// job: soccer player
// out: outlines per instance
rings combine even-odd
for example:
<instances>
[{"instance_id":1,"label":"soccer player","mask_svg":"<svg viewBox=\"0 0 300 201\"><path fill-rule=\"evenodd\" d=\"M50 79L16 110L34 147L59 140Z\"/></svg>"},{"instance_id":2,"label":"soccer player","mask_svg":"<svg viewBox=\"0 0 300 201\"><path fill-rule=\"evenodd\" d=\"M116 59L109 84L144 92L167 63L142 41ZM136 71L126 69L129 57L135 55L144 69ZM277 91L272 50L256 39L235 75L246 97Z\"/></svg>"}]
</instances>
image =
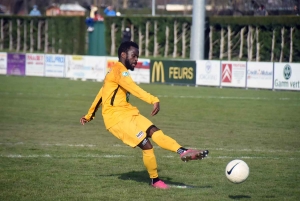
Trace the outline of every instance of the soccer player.
<instances>
[{"instance_id":1,"label":"soccer player","mask_svg":"<svg viewBox=\"0 0 300 201\"><path fill-rule=\"evenodd\" d=\"M151 181L151 185L156 188L165 189L170 187L158 178L157 163L152 144L149 138L151 138L156 144L162 148L179 154L181 159L186 162L190 160L195 160L202 159L208 155L208 150L197 150L184 148L173 139L165 134L149 120L147 118L140 114L138 109L129 103L129 98L131 94L150 104L153 104L152 116L156 115L160 109L160 104L158 98L145 91L136 84L132 79L128 71L129 70L133 71L137 63L139 55L139 46L134 42L130 41L126 41L119 46L118 53L119 60L109 71L104 79L104 83L93 102L87 114L80 119L82 125L94 119L97 109L102 105L102 114L105 126L107 130L124 143L134 148L137 146L142 149L143 159L144 164L149 174Z\"/></svg>"}]
</instances>

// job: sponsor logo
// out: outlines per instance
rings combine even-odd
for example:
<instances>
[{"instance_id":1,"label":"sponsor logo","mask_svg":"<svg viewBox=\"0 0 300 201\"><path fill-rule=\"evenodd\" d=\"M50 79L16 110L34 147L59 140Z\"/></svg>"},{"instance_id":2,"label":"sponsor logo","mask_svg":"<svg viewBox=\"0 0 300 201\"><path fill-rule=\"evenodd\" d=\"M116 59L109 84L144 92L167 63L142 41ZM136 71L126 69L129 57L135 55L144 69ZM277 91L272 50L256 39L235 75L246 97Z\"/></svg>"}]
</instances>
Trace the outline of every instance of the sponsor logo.
<instances>
[{"instance_id":1,"label":"sponsor logo","mask_svg":"<svg viewBox=\"0 0 300 201\"><path fill-rule=\"evenodd\" d=\"M247 78L250 79L272 79L273 73L273 71L269 71L263 70L257 69L259 70L248 70L247 73Z\"/></svg>"},{"instance_id":2,"label":"sponsor logo","mask_svg":"<svg viewBox=\"0 0 300 201\"><path fill-rule=\"evenodd\" d=\"M207 73L203 74L200 74L199 77L200 80L205 80L210 81L217 80L217 75L215 74L211 74L212 69L212 65L211 62L207 61L209 62L206 62L205 67L205 72Z\"/></svg>"},{"instance_id":3,"label":"sponsor logo","mask_svg":"<svg viewBox=\"0 0 300 201\"><path fill-rule=\"evenodd\" d=\"M283 69L283 75L286 80L289 80L291 77L292 73L292 69L290 65L288 64L286 64Z\"/></svg>"},{"instance_id":4,"label":"sponsor logo","mask_svg":"<svg viewBox=\"0 0 300 201\"><path fill-rule=\"evenodd\" d=\"M141 131L135 136L139 139L142 138L144 134L143 131Z\"/></svg>"},{"instance_id":5,"label":"sponsor logo","mask_svg":"<svg viewBox=\"0 0 300 201\"><path fill-rule=\"evenodd\" d=\"M210 74L212 67L210 62L208 62L210 61L206 62L205 69L207 74Z\"/></svg>"},{"instance_id":6,"label":"sponsor logo","mask_svg":"<svg viewBox=\"0 0 300 201\"><path fill-rule=\"evenodd\" d=\"M126 77L129 76L129 72L128 71L124 71L123 73L122 71L122 76Z\"/></svg>"},{"instance_id":7,"label":"sponsor logo","mask_svg":"<svg viewBox=\"0 0 300 201\"><path fill-rule=\"evenodd\" d=\"M192 67L170 67L169 70L169 78L178 79L193 79L194 76L193 69Z\"/></svg>"},{"instance_id":8,"label":"sponsor logo","mask_svg":"<svg viewBox=\"0 0 300 201\"><path fill-rule=\"evenodd\" d=\"M229 83L231 83L232 79L232 64L222 64L222 82Z\"/></svg>"},{"instance_id":9,"label":"sponsor logo","mask_svg":"<svg viewBox=\"0 0 300 201\"><path fill-rule=\"evenodd\" d=\"M231 171L227 171L227 174L230 175L232 171L235 167L236 166L240 163L239 162L233 166L230 170Z\"/></svg>"},{"instance_id":10,"label":"sponsor logo","mask_svg":"<svg viewBox=\"0 0 300 201\"><path fill-rule=\"evenodd\" d=\"M151 77L151 81L153 82L157 82L161 81L163 83L165 82L164 67L162 62L161 61L159 62L155 61L153 65L152 73Z\"/></svg>"}]
</instances>

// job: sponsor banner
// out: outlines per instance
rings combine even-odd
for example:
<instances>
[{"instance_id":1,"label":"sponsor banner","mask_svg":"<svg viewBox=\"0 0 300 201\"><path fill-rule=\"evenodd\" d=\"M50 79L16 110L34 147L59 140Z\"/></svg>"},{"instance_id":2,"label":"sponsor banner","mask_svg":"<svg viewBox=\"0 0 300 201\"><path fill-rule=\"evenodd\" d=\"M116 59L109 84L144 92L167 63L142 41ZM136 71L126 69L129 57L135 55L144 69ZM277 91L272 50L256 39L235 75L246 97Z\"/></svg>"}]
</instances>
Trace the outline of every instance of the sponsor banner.
<instances>
[{"instance_id":1,"label":"sponsor banner","mask_svg":"<svg viewBox=\"0 0 300 201\"><path fill-rule=\"evenodd\" d=\"M300 63L274 63L274 89L289 90L300 90Z\"/></svg>"},{"instance_id":2,"label":"sponsor banner","mask_svg":"<svg viewBox=\"0 0 300 201\"><path fill-rule=\"evenodd\" d=\"M220 61L206 60L200 60L196 61L196 85L203 85L216 86L220 86Z\"/></svg>"},{"instance_id":3,"label":"sponsor banner","mask_svg":"<svg viewBox=\"0 0 300 201\"><path fill-rule=\"evenodd\" d=\"M238 87L245 87L246 75L246 62L232 61L222 61L221 64L221 86Z\"/></svg>"},{"instance_id":4,"label":"sponsor banner","mask_svg":"<svg viewBox=\"0 0 300 201\"><path fill-rule=\"evenodd\" d=\"M76 79L80 79L84 80L89 79L100 81L103 81L106 72L105 69L106 59L105 57L97 56L89 56L71 55L67 55L65 56L66 60L66 77Z\"/></svg>"},{"instance_id":5,"label":"sponsor banner","mask_svg":"<svg viewBox=\"0 0 300 201\"><path fill-rule=\"evenodd\" d=\"M145 59L139 58L136 66L134 70L135 71L129 71L129 73L134 82L139 83L150 83L150 59ZM118 63L118 57L107 57L107 69L111 68L117 61Z\"/></svg>"},{"instance_id":6,"label":"sponsor banner","mask_svg":"<svg viewBox=\"0 0 300 201\"><path fill-rule=\"evenodd\" d=\"M65 69L65 56L63 55L53 54L48 54L46 55L45 56L45 76L48 77L64 77Z\"/></svg>"},{"instance_id":7,"label":"sponsor banner","mask_svg":"<svg viewBox=\"0 0 300 201\"><path fill-rule=\"evenodd\" d=\"M170 61L162 60L151 60L151 70L150 68L151 80L149 80L153 83L167 83L190 84L195 85L196 83L196 62L194 61L190 61L168 60Z\"/></svg>"},{"instance_id":8,"label":"sponsor banner","mask_svg":"<svg viewBox=\"0 0 300 201\"><path fill-rule=\"evenodd\" d=\"M44 63L45 65L44 58L44 54L26 54L26 70L25 72L26 76L44 76Z\"/></svg>"},{"instance_id":9,"label":"sponsor banner","mask_svg":"<svg viewBox=\"0 0 300 201\"><path fill-rule=\"evenodd\" d=\"M271 62L247 62L247 87L250 88L257 88L272 89L273 85L273 63Z\"/></svg>"},{"instance_id":10,"label":"sponsor banner","mask_svg":"<svg viewBox=\"0 0 300 201\"><path fill-rule=\"evenodd\" d=\"M20 75L24 76L25 74L26 56L25 54L13 53L8 53L7 56L7 74L10 75Z\"/></svg>"},{"instance_id":11,"label":"sponsor banner","mask_svg":"<svg viewBox=\"0 0 300 201\"><path fill-rule=\"evenodd\" d=\"M0 74L6 74L7 72L7 53L1 52L0 53Z\"/></svg>"}]
</instances>

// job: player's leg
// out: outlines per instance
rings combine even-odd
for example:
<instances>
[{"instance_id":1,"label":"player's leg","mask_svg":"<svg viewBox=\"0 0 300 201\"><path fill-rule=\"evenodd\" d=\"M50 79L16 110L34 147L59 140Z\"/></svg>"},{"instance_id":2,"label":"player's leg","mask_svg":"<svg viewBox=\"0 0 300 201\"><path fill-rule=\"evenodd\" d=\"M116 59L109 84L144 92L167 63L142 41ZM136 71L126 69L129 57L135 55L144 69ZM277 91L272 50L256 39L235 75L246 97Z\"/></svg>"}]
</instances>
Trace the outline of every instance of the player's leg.
<instances>
[{"instance_id":1,"label":"player's leg","mask_svg":"<svg viewBox=\"0 0 300 201\"><path fill-rule=\"evenodd\" d=\"M146 130L147 136L147 137L152 138L153 141L161 147L167 150L169 150L178 153L183 161L186 162L190 160L195 160L202 159L208 155L209 151L207 150L203 150L187 149L178 144L174 139L166 135L159 129L154 125L152 125Z\"/></svg>"},{"instance_id":2,"label":"player's leg","mask_svg":"<svg viewBox=\"0 0 300 201\"><path fill-rule=\"evenodd\" d=\"M157 165L156 158L155 156L153 147L151 143L147 137L137 146L140 147L142 149L143 157L143 161L148 173L151 180L151 185L156 188L166 189L170 187L158 178Z\"/></svg>"},{"instance_id":3,"label":"player's leg","mask_svg":"<svg viewBox=\"0 0 300 201\"><path fill-rule=\"evenodd\" d=\"M148 139L146 134L146 130L152 123L150 120L139 119L139 116L132 116L132 117L125 119L112 127L109 130L114 136L121 140L126 144L134 148L134 147L138 146L142 149L143 157L143 161L148 173L151 180L152 186L158 188L162 188L164 189L169 187L158 178L157 166L156 157L155 158L153 147L151 143Z\"/></svg>"}]
</instances>

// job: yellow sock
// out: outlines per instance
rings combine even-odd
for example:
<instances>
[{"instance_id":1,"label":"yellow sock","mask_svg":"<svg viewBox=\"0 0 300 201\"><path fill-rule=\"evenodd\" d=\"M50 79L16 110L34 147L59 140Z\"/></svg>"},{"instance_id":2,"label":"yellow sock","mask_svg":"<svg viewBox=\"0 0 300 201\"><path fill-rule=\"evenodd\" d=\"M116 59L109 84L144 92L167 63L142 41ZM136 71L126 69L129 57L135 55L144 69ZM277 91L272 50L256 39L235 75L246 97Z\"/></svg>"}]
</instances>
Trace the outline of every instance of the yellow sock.
<instances>
[{"instance_id":1,"label":"yellow sock","mask_svg":"<svg viewBox=\"0 0 300 201\"><path fill-rule=\"evenodd\" d=\"M143 154L143 161L146 168L148 172L151 179L153 178L157 178L158 176L157 167L156 156L155 158L153 147L152 149L146 150L142 150Z\"/></svg>"},{"instance_id":2,"label":"yellow sock","mask_svg":"<svg viewBox=\"0 0 300 201\"><path fill-rule=\"evenodd\" d=\"M166 135L160 130L159 130L155 132L154 132L152 136L152 140L159 146L164 149L169 150L175 152L181 147L175 140L170 137Z\"/></svg>"}]
</instances>

